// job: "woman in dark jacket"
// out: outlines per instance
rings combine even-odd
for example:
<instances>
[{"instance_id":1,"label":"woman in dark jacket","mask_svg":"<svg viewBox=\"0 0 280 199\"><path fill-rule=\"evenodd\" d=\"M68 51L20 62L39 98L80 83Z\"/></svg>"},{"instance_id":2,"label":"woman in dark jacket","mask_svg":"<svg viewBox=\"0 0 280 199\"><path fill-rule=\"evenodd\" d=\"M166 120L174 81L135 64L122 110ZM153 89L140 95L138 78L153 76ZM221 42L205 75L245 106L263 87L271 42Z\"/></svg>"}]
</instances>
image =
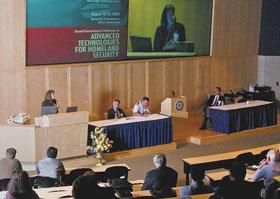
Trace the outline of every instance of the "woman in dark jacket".
<instances>
[{"instance_id":1,"label":"woman in dark jacket","mask_svg":"<svg viewBox=\"0 0 280 199\"><path fill-rule=\"evenodd\" d=\"M6 199L39 199L39 197L33 189L32 191L32 187L29 178L28 173L25 171L16 171L13 175L8 185L8 191L6 194Z\"/></svg>"},{"instance_id":2,"label":"woman in dark jacket","mask_svg":"<svg viewBox=\"0 0 280 199\"><path fill-rule=\"evenodd\" d=\"M57 104L57 102L55 98L55 91L53 90L48 90L45 95L45 99L42 103L42 106L56 106Z\"/></svg>"}]
</instances>

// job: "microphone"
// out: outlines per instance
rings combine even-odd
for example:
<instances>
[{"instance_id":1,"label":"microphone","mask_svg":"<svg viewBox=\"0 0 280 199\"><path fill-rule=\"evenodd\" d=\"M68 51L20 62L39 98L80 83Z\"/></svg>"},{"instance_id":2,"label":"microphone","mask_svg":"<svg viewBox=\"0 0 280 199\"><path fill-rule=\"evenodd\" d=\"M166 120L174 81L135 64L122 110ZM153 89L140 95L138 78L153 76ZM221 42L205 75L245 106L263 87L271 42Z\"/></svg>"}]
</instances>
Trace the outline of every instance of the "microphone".
<instances>
[{"instance_id":1,"label":"microphone","mask_svg":"<svg viewBox=\"0 0 280 199\"><path fill-rule=\"evenodd\" d=\"M175 97L175 92L176 91L172 90L172 96Z\"/></svg>"},{"instance_id":2,"label":"microphone","mask_svg":"<svg viewBox=\"0 0 280 199\"><path fill-rule=\"evenodd\" d=\"M54 99L56 102L58 109L62 110L61 111L62 114L63 112L63 111L59 103L58 104L58 100Z\"/></svg>"}]
</instances>

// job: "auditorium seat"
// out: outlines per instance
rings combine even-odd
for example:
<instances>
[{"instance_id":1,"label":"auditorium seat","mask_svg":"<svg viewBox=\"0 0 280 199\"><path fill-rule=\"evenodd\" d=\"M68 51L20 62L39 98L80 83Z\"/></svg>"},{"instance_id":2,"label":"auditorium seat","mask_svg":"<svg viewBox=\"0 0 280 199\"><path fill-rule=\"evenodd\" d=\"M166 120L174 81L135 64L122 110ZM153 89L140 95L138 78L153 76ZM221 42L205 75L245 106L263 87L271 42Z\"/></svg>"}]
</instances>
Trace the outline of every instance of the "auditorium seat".
<instances>
[{"instance_id":1,"label":"auditorium seat","mask_svg":"<svg viewBox=\"0 0 280 199\"><path fill-rule=\"evenodd\" d=\"M247 166L254 164L254 157L252 153L253 152L248 152L240 154L236 157L235 161L237 161Z\"/></svg>"},{"instance_id":2,"label":"auditorium seat","mask_svg":"<svg viewBox=\"0 0 280 199\"><path fill-rule=\"evenodd\" d=\"M92 171L92 169L88 168L80 168L72 170L71 170L69 174L64 176L62 179L63 182L67 185L72 185L75 180L80 176L84 174L84 173L88 171Z\"/></svg>"},{"instance_id":3,"label":"auditorium seat","mask_svg":"<svg viewBox=\"0 0 280 199\"><path fill-rule=\"evenodd\" d=\"M98 121L99 120L97 114L89 114L89 122L96 121Z\"/></svg>"},{"instance_id":4,"label":"auditorium seat","mask_svg":"<svg viewBox=\"0 0 280 199\"><path fill-rule=\"evenodd\" d=\"M34 187L43 188L54 187L58 186L58 181L55 179L49 177L37 176L35 180L34 181Z\"/></svg>"},{"instance_id":5,"label":"auditorium seat","mask_svg":"<svg viewBox=\"0 0 280 199\"><path fill-rule=\"evenodd\" d=\"M123 166L113 166L115 167L110 167L105 170L105 173L108 180L118 178L120 178L124 176L124 177L127 181L128 177L128 168Z\"/></svg>"},{"instance_id":6,"label":"auditorium seat","mask_svg":"<svg viewBox=\"0 0 280 199\"><path fill-rule=\"evenodd\" d=\"M0 182L0 191L6 191L7 189L8 184L10 180L11 179L1 179Z\"/></svg>"}]
</instances>

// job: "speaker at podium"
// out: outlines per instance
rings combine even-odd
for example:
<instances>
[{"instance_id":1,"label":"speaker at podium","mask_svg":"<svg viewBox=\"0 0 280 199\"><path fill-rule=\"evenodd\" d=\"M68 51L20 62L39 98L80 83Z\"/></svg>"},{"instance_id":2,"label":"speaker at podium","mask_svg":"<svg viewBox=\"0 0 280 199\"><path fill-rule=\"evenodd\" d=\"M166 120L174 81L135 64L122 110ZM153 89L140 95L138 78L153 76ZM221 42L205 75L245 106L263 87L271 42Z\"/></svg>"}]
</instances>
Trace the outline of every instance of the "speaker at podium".
<instances>
[{"instance_id":1,"label":"speaker at podium","mask_svg":"<svg viewBox=\"0 0 280 199\"><path fill-rule=\"evenodd\" d=\"M161 103L161 114L170 116L175 117L184 118L188 118L187 105L187 98L184 96L180 96L182 97L175 97L167 98L163 101Z\"/></svg>"}]
</instances>

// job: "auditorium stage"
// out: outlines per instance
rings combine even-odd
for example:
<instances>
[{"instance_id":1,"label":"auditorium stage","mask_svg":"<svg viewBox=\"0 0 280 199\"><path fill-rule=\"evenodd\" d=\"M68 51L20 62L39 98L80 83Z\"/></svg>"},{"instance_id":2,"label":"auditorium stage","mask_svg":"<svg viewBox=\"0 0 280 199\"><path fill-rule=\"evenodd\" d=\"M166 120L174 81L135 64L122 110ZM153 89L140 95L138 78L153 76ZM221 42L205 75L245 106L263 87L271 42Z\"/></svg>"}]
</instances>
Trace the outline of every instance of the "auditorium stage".
<instances>
[{"instance_id":1,"label":"auditorium stage","mask_svg":"<svg viewBox=\"0 0 280 199\"><path fill-rule=\"evenodd\" d=\"M178 144L185 144L192 143L200 145L215 143L230 140L246 137L265 134L273 134L280 131L280 116L278 113L278 125L268 127L264 128L260 128L229 134L230 135L219 133L213 132L211 129L199 130L201 123L202 117L191 113L189 113L189 119L172 118L173 126L173 134L174 138L173 143L144 148L108 153L105 154L106 165L111 164L116 160L123 160L121 159L143 156L156 153L169 151L176 150ZM86 167L96 165L97 161L94 157L88 156L83 156L76 158L64 159L63 162L66 168L82 167ZM35 170L35 164L33 163L31 164L25 164L25 170Z\"/></svg>"},{"instance_id":2,"label":"auditorium stage","mask_svg":"<svg viewBox=\"0 0 280 199\"><path fill-rule=\"evenodd\" d=\"M280 114L277 114L277 125L270 126L266 127L249 130L242 131L229 134L225 134L212 131L210 128L203 130L198 130L202 124L202 116L200 116L190 113L189 118L187 119L176 118L172 118L173 126L173 141L178 144L188 143L192 143L200 145L213 143L218 142L245 137L256 135L266 134L273 133L280 131Z\"/></svg>"},{"instance_id":3,"label":"auditorium stage","mask_svg":"<svg viewBox=\"0 0 280 199\"><path fill-rule=\"evenodd\" d=\"M275 133L280 131L280 116L278 113L278 125L271 126L263 128L258 128L251 130L247 130L230 134L217 133L213 131L209 128L205 130L199 130L202 123L202 117L191 113L189 113L189 118L185 119L186 118L178 118L172 117L173 129L173 142L169 144L157 145L157 146L121 151L110 153L106 153L105 156L106 161L119 160L125 158L129 158L158 153L172 150L176 150L178 144L184 144L191 143L199 145L209 144L219 142L246 137L258 135Z\"/></svg>"}]
</instances>

